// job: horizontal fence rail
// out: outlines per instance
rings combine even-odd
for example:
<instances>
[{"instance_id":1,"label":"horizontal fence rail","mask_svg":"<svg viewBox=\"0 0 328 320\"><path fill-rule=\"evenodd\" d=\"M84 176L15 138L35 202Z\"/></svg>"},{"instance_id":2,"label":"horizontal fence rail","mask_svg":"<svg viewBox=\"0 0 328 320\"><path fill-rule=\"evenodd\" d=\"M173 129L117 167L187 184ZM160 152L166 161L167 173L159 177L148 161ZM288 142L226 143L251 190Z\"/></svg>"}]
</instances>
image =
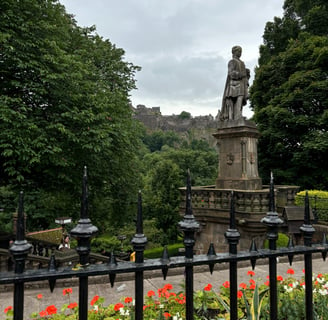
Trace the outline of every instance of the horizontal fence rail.
<instances>
[{"instance_id":1,"label":"horizontal fence rail","mask_svg":"<svg viewBox=\"0 0 328 320\"><path fill-rule=\"evenodd\" d=\"M24 270L25 260L32 247L25 239L23 211L23 194L20 195L16 234L16 239L10 250L14 260L15 268L14 272L1 272L0 277L0 285L9 284L14 284L14 320L24 320L24 284L30 282L48 280L50 289L52 292L56 284L56 280L77 277L79 281L79 320L86 320L88 316L88 278L101 275L108 275L112 286L114 286L116 274L135 273L135 320L143 319L144 294L143 290L144 272L150 270L162 270L164 280L168 274L170 269L185 267L186 320L194 320L193 293L194 266L208 265L211 274L215 264L228 263L230 276L230 319L234 320L238 319L237 310L237 280L238 262L249 261L254 269L258 260L267 259L269 264L270 298L270 319L278 319L277 266L277 257L287 256L291 265L295 255L304 256L306 302L305 300L306 320L314 319L312 288L312 254L321 252L323 260L327 259L328 245L325 235L321 244L312 244L311 240L315 231L310 222L309 204L307 196L305 200L304 223L300 228L303 233L304 245L295 247L291 240L286 248L276 248L279 226L282 222L275 209L273 177L271 177L269 211L261 221L267 228L267 237L269 241L269 249L257 249L254 241L249 251L236 252L240 235L236 227L234 208L234 195L232 191L230 202L230 224L225 234L229 247L229 251L225 253L215 253L214 245L210 245L207 255L193 255L193 249L195 241L194 236L199 226L192 213L190 176L188 172L186 199L186 212L178 227L184 232L185 256L169 257L167 249L163 249L163 255L161 259L154 259L144 260L143 254L147 241L143 231L141 195L139 192L136 233L132 240L132 242L136 255L135 262L117 262L113 254L105 264L89 264L90 240L97 232L97 228L93 226L88 216L87 177L85 168L83 179L81 213L81 217L77 225L70 234L78 240L77 252L82 267L77 270L67 267L57 268L54 254L52 253L49 264L48 269L30 270Z\"/></svg>"}]
</instances>

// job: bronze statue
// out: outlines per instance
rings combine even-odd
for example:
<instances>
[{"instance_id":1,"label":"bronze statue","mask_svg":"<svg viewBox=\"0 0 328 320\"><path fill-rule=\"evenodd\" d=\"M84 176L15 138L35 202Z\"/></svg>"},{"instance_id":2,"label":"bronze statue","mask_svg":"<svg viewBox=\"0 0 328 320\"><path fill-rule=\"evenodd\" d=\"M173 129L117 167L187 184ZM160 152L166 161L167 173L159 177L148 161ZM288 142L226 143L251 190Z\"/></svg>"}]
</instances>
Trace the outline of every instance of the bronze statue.
<instances>
[{"instance_id":1,"label":"bronze statue","mask_svg":"<svg viewBox=\"0 0 328 320\"><path fill-rule=\"evenodd\" d=\"M248 94L248 80L250 76L250 70L246 68L244 62L240 60L242 49L240 46L234 46L232 49L232 58L228 64L228 73L224 91L222 101L222 105L219 119L222 121L235 120L242 118L242 107L247 104Z\"/></svg>"}]
</instances>

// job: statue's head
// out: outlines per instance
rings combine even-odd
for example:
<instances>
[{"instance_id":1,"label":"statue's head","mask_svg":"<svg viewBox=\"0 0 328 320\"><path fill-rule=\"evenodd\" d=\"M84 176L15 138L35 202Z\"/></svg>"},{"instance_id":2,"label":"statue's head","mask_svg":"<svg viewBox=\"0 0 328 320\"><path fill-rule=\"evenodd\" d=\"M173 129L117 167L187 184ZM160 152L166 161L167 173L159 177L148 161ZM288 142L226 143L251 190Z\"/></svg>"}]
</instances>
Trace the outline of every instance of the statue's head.
<instances>
[{"instance_id":1,"label":"statue's head","mask_svg":"<svg viewBox=\"0 0 328 320\"><path fill-rule=\"evenodd\" d=\"M234 55L238 55L236 56L240 57L242 52L242 48L240 46L236 45L237 46L233 46L232 49L232 54Z\"/></svg>"}]
</instances>

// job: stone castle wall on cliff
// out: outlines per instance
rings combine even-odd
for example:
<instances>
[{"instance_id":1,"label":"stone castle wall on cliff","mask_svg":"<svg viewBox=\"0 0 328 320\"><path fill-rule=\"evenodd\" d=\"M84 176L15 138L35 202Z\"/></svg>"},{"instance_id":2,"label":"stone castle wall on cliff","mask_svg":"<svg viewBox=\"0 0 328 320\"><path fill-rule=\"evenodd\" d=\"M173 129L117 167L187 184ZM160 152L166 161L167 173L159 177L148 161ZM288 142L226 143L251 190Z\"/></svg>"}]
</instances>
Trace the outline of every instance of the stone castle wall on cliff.
<instances>
[{"instance_id":1,"label":"stone castle wall on cliff","mask_svg":"<svg viewBox=\"0 0 328 320\"><path fill-rule=\"evenodd\" d=\"M187 118L183 118L178 115L162 115L159 107L154 107L148 108L143 105L138 105L133 109L135 116L135 118L142 122L149 131L154 131L158 130L167 131L173 131L183 136L192 132L193 136L197 139L204 139L208 141L212 146L215 141L212 135L218 124L216 119L211 115L193 117Z\"/></svg>"}]
</instances>

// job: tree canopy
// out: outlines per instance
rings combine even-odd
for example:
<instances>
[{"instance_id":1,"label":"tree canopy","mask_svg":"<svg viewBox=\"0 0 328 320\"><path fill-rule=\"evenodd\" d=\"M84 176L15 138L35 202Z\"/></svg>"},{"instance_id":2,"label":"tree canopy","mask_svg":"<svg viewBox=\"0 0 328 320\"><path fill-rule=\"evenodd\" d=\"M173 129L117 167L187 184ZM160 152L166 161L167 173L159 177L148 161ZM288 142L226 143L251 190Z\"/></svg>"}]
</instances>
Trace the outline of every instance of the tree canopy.
<instances>
[{"instance_id":1,"label":"tree canopy","mask_svg":"<svg viewBox=\"0 0 328 320\"><path fill-rule=\"evenodd\" d=\"M79 27L73 17L65 12L65 8L55 0L2 0L0 6L0 159L1 163L0 176L2 186L10 186L16 190L22 188L28 193L33 195L35 204L30 218L40 218L35 227L45 227L46 220L55 215L77 215L76 208L79 203L83 166L88 166L90 184L95 198L106 196L108 206L105 210L110 214L113 205L122 209L127 201L126 195L131 193L131 189L136 190L136 152L139 142L139 128L137 122L133 120L129 98L129 91L135 88L134 74L139 68L124 60L124 51L98 35L94 27L85 28ZM91 206L91 210L99 209L99 203L94 202ZM125 199L117 206L117 199ZM45 209L44 204L54 206Z\"/></svg>"},{"instance_id":2,"label":"tree canopy","mask_svg":"<svg viewBox=\"0 0 328 320\"><path fill-rule=\"evenodd\" d=\"M162 231L160 240L163 245L177 240L177 222L181 219L179 215L180 195L179 188L185 186L187 173L188 168L191 171L192 185L209 185L213 184L217 176L218 160L217 153L206 141L193 139L190 141L185 138L181 138L170 132L157 131L150 134L144 138L144 141L149 143L148 147L153 146L153 141L152 137L161 142L160 148L153 152L149 152L144 154L142 161L144 165L143 170L144 190L144 212L146 218L154 218L156 222L156 227Z\"/></svg>"},{"instance_id":3,"label":"tree canopy","mask_svg":"<svg viewBox=\"0 0 328 320\"><path fill-rule=\"evenodd\" d=\"M276 177L277 183L296 184L304 188L328 189L328 169L325 163L328 155L328 10L328 3L323 0L286 0L284 6L284 18L275 18L273 22L268 22L264 32L264 43L260 48L259 66L255 69L255 79L250 91L251 95L251 105L254 111L254 118L262 135L259 141L259 168L262 176L269 176L268 172L272 170Z\"/></svg>"}]
</instances>

